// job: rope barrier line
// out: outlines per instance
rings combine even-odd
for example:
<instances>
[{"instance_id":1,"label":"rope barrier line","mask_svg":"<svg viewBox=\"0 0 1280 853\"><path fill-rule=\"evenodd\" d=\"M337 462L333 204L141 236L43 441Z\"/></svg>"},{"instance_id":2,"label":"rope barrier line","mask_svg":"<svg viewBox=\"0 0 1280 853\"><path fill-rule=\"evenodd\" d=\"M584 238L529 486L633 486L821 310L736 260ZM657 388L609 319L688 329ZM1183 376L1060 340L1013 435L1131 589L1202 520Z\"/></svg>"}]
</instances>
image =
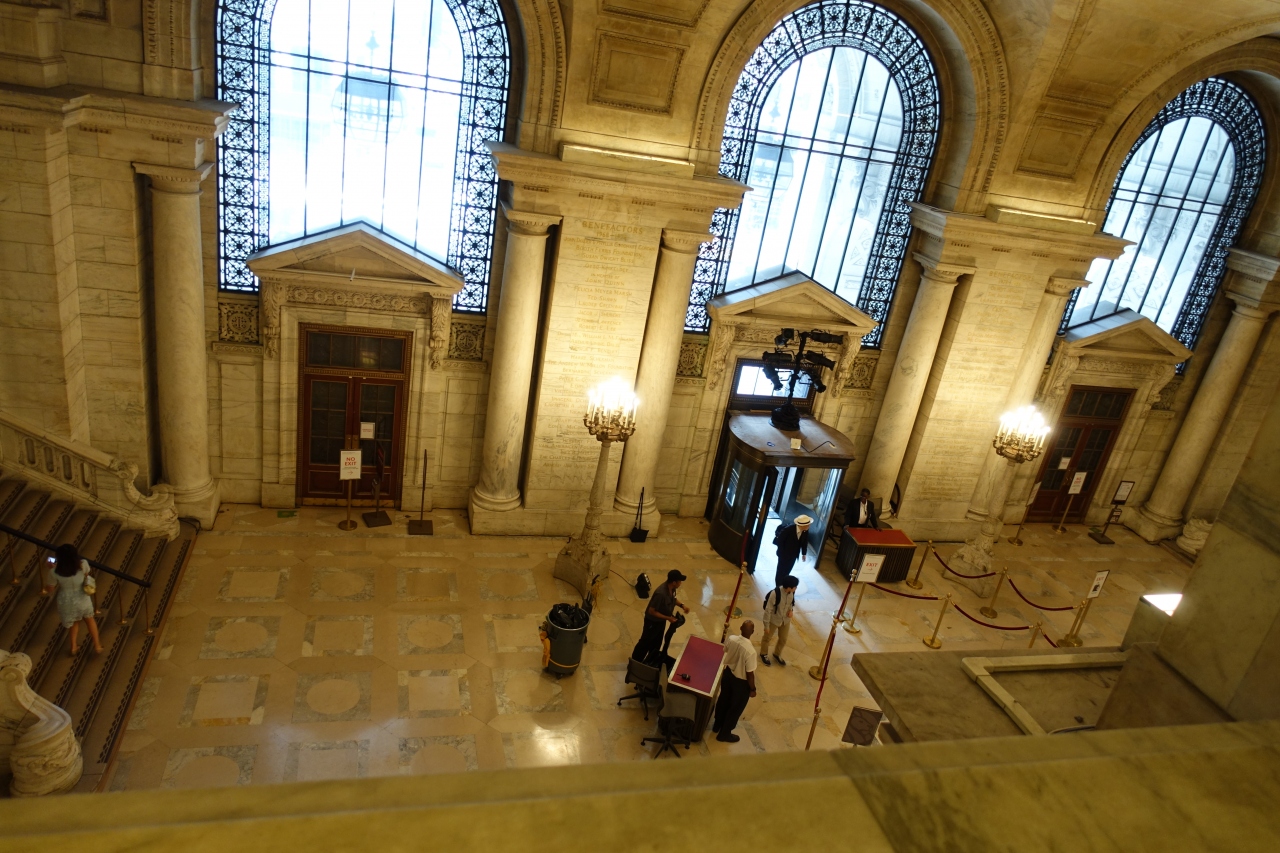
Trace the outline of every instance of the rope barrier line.
<instances>
[{"instance_id":1,"label":"rope barrier line","mask_svg":"<svg viewBox=\"0 0 1280 853\"><path fill-rule=\"evenodd\" d=\"M1028 630L1031 626L1027 625L1021 626L1001 626L983 621L972 616L965 611L957 604L953 604L954 609L963 615L971 621L989 628L1005 631L1013 631Z\"/></svg>"},{"instance_id":2,"label":"rope barrier line","mask_svg":"<svg viewBox=\"0 0 1280 853\"><path fill-rule=\"evenodd\" d=\"M936 550L936 548L932 548L932 553L945 570L965 579L980 579L995 576L997 572L990 572L983 574L973 575L969 575L958 572L951 568L941 557Z\"/></svg>"},{"instance_id":3,"label":"rope barrier line","mask_svg":"<svg viewBox=\"0 0 1280 853\"><path fill-rule=\"evenodd\" d=\"M1054 648L1058 648L1058 644L1049 637L1048 634L1043 634L1044 639Z\"/></svg>"},{"instance_id":4,"label":"rope barrier line","mask_svg":"<svg viewBox=\"0 0 1280 853\"><path fill-rule=\"evenodd\" d=\"M926 600L939 600L937 596L923 595L918 595L903 593L880 585L875 583L868 584L874 588L890 594L911 599Z\"/></svg>"},{"instance_id":5,"label":"rope barrier line","mask_svg":"<svg viewBox=\"0 0 1280 853\"><path fill-rule=\"evenodd\" d=\"M1008 580L1009 584L1023 601L1034 608L1044 611L1062 612L1074 610L1074 605L1063 607L1053 607L1043 606L1031 601L1019 590L1011 577Z\"/></svg>"}]
</instances>

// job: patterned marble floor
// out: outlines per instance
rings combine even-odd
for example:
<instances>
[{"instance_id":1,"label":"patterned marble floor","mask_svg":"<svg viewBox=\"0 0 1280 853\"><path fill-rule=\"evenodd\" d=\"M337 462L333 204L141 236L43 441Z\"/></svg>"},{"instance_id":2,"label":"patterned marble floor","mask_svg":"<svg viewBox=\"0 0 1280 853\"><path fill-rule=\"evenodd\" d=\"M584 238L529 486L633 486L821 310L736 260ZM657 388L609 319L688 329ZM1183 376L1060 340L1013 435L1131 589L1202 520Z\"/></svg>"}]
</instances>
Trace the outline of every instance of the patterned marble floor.
<instances>
[{"instance_id":1,"label":"patterned marble floor","mask_svg":"<svg viewBox=\"0 0 1280 853\"><path fill-rule=\"evenodd\" d=\"M657 582L673 566L690 576L680 595L694 610L672 645L677 651L691 634L717 639L738 572L709 548L702 519L672 519L649 542L609 541L614 568L592 622L580 672L559 682L540 671L539 625L552 603L578 600L569 587L551 577L560 539L470 536L461 511L436 511L433 537L407 537L404 514L391 527L339 532L340 511L327 508L282 511L226 505L212 531L201 534L124 738L111 789L199 787L648 759L654 747L641 748L640 739L654 731L634 702L618 709L628 654L638 636L644 605L628 584L642 570ZM1079 525L1058 536L1044 524L1023 529L1024 547L999 543L996 563L1008 566L1023 592L1042 603L1062 605L1079 600L1100 567L1113 571L1081 634L1086 646L1119 643L1140 593L1180 590L1190 567L1163 549L1112 527L1113 547L1098 546ZM690 756L804 749L818 684L806 672L820 654L844 587L829 551L821 569L797 564L801 587L785 666L758 667L759 694L745 712L738 743L700 742ZM853 705L875 706L849 664L856 651L919 651L937 616L938 604L901 598L871 589L863 600L858 637L839 630L815 748L834 749ZM989 630L951 612L939 634L947 650L1026 645L1027 634ZM931 557L922 575L926 593L950 593L974 615L981 603L965 589L942 580ZM755 578L749 575L739 602L747 616L758 615L773 569L763 561ZM1039 615L1006 592L999 603L999 624L1027 624ZM1069 628L1072 613L1047 614L1046 629L1056 639ZM958 546L938 546L944 557Z\"/></svg>"}]
</instances>

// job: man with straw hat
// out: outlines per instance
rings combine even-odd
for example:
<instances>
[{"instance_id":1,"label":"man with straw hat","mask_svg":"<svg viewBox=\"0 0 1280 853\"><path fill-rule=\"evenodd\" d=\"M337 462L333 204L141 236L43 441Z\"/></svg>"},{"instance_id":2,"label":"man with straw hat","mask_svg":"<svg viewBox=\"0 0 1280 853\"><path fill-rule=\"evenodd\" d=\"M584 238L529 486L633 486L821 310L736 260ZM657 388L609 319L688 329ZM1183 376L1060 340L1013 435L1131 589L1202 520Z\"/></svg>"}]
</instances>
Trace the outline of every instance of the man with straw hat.
<instances>
[{"instance_id":1,"label":"man with straw hat","mask_svg":"<svg viewBox=\"0 0 1280 853\"><path fill-rule=\"evenodd\" d=\"M780 525L774 537L774 543L777 547L777 566L775 578L775 587L781 587L785 578L790 574L798 556L802 561L807 560L807 551L809 543L809 528L813 519L807 515L799 515L790 525Z\"/></svg>"}]
</instances>

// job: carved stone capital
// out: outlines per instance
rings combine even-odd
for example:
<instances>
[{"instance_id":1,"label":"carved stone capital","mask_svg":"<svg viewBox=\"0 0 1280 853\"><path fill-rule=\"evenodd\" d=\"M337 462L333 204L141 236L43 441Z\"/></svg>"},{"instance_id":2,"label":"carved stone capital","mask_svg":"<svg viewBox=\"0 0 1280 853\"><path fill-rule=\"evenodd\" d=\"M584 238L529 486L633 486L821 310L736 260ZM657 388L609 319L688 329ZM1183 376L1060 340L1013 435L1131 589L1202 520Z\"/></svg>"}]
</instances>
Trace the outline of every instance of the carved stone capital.
<instances>
[{"instance_id":1,"label":"carved stone capital","mask_svg":"<svg viewBox=\"0 0 1280 853\"><path fill-rule=\"evenodd\" d=\"M924 276L934 282L945 285L955 285L961 276L975 274L976 267L944 262L920 252L914 252L913 256L917 262L921 264Z\"/></svg>"},{"instance_id":2,"label":"carved stone capital","mask_svg":"<svg viewBox=\"0 0 1280 853\"><path fill-rule=\"evenodd\" d=\"M153 190L163 192L182 194L198 194L201 190L201 183L209 174L213 167L213 163L204 163L199 168L191 169L134 162L133 167L136 173L150 176Z\"/></svg>"},{"instance_id":3,"label":"carved stone capital","mask_svg":"<svg viewBox=\"0 0 1280 853\"><path fill-rule=\"evenodd\" d=\"M685 231L673 229L663 229L662 236L662 246L663 250L686 254L696 254L703 243L712 239L712 235L706 232Z\"/></svg>"},{"instance_id":4,"label":"carved stone capital","mask_svg":"<svg viewBox=\"0 0 1280 853\"><path fill-rule=\"evenodd\" d=\"M528 211L513 210L504 204L504 213L507 220L509 233L523 236L538 237L546 237L550 227L562 221L562 216Z\"/></svg>"},{"instance_id":5,"label":"carved stone capital","mask_svg":"<svg viewBox=\"0 0 1280 853\"><path fill-rule=\"evenodd\" d=\"M1049 278L1048 283L1045 288L1046 293L1061 297L1069 296L1073 290L1086 288L1092 283L1085 279L1080 279L1054 276Z\"/></svg>"},{"instance_id":6,"label":"carved stone capital","mask_svg":"<svg viewBox=\"0 0 1280 853\"><path fill-rule=\"evenodd\" d=\"M450 299L440 298L432 298L430 312L430 337L429 342L431 370L439 370L443 360L448 351L450 338L450 326L452 314L452 303Z\"/></svg>"}]
</instances>

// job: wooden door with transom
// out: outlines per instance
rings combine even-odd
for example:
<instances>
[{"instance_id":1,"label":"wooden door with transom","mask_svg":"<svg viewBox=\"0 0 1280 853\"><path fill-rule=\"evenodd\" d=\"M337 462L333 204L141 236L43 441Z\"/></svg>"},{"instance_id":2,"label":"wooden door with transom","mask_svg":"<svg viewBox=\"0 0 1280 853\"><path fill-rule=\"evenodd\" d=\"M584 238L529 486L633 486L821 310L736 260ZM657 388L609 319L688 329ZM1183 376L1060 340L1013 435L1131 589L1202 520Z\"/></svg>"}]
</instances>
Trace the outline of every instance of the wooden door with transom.
<instances>
[{"instance_id":1,"label":"wooden door with transom","mask_svg":"<svg viewBox=\"0 0 1280 853\"><path fill-rule=\"evenodd\" d=\"M1066 511L1066 523L1079 523L1083 520L1121 428L1134 389L1102 388L1071 386L1067 404L1049 436L1038 479L1040 488L1026 518L1028 522L1059 522ZM1085 475L1083 489L1074 498L1069 494L1072 481L1079 472Z\"/></svg>"},{"instance_id":2,"label":"wooden door with transom","mask_svg":"<svg viewBox=\"0 0 1280 853\"><path fill-rule=\"evenodd\" d=\"M301 345L298 466L298 500L304 505L336 505L346 502L346 485L339 479L339 451L357 443L362 451L362 477L353 483L353 503L372 506L375 478L379 478L380 502L398 507L405 441L406 397L412 341L411 334L338 327L303 326L300 330ZM360 439L361 423L373 423L373 438Z\"/></svg>"}]
</instances>

